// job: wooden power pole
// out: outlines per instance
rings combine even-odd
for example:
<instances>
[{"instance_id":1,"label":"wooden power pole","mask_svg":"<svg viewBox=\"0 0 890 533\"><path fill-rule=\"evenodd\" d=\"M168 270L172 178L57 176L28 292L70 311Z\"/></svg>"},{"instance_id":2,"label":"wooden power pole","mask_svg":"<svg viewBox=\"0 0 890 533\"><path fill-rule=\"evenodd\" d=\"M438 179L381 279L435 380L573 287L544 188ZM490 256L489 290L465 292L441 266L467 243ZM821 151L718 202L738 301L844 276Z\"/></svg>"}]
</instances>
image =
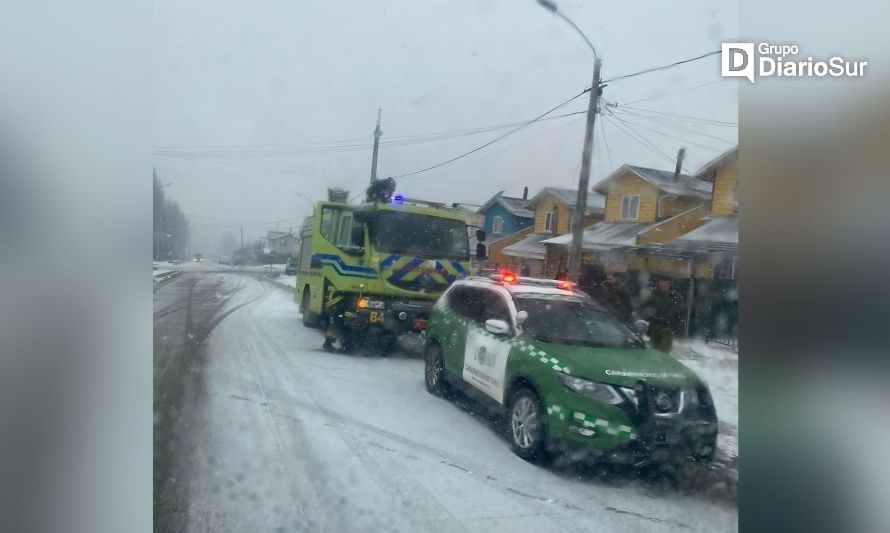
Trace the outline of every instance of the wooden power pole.
<instances>
[{"instance_id":1,"label":"wooden power pole","mask_svg":"<svg viewBox=\"0 0 890 533\"><path fill-rule=\"evenodd\" d=\"M380 127L381 119L381 109L378 108L376 127L374 133L374 141L371 172L370 180L370 184L373 185L377 176L377 168L379 144L379 140L382 134Z\"/></svg>"},{"instance_id":2,"label":"wooden power pole","mask_svg":"<svg viewBox=\"0 0 890 533\"><path fill-rule=\"evenodd\" d=\"M588 109L578 189L572 231L572 238L568 260L568 265L570 278L576 283L579 279L580 273L584 219L586 212L591 162L593 147L593 139L595 120L598 111L601 81L600 76L601 60L596 56L594 63L594 69Z\"/></svg>"}]
</instances>

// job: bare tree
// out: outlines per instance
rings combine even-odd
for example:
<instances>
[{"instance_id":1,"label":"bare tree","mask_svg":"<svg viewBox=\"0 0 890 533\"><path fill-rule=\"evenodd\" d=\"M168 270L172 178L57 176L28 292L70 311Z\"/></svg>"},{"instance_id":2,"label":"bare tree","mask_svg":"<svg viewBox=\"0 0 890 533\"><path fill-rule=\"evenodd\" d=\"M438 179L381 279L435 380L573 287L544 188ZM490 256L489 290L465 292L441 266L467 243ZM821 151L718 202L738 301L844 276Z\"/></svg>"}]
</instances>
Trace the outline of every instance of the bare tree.
<instances>
[{"instance_id":1,"label":"bare tree","mask_svg":"<svg viewBox=\"0 0 890 533\"><path fill-rule=\"evenodd\" d=\"M153 174L153 255L155 260L184 259L188 242L190 237L190 226L187 218L176 201L166 197L162 183L155 170Z\"/></svg>"}]
</instances>

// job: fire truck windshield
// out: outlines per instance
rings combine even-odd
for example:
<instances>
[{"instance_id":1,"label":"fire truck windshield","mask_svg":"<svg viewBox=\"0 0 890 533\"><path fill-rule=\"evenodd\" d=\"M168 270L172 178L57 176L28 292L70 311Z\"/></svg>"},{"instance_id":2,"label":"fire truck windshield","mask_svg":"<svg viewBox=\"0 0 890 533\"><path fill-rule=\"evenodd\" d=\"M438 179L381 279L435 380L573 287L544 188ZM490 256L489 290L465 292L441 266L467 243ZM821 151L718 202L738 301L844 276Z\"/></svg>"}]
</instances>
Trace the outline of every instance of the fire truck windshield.
<instances>
[{"instance_id":1,"label":"fire truck windshield","mask_svg":"<svg viewBox=\"0 0 890 533\"><path fill-rule=\"evenodd\" d=\"M450 259L466 261L469 257L468 237L465 223L459 220L413 213L389 211L375 214L370 226L372 244L377 251L387 253L396 253L436 259Z\"/></svg>"}]
</instances>

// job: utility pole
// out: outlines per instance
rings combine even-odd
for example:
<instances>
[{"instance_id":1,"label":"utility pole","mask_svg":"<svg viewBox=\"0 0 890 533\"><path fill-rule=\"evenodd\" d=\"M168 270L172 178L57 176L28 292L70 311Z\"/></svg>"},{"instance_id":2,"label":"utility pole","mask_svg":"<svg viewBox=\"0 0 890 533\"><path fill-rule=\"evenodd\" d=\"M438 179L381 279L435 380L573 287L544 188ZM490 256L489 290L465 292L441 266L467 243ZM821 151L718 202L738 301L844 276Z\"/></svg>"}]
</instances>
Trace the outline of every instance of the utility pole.
<instances>
[{"instance_id":1,"label":"utility pole","mask_svg":"<svg viewBox=\"0 0 890 533\"><path fill-rule=\"evenodd\" d=\"M578 282L580 273L584 219L586 212L589 184L590 170L593 148L593 135L596 115L598 111L601 81L600 76L601 60L595 56L592 86L591 86L584 141L577 197L572 230L573 235L568 260L569 273L571 281Z\"/></svg>"},{"instance_id":2,"label":"utility pole","mask_svg":"<svg viewBox=\"0 0 890 533\"><path fill-rule=\"evenodd\" d=\"M381 119L381 109L378 108L376 127L374 133L374 141L371 172L370 180L370 184L373 185L377 176L377 164L378 158L379 140L382 134L380 127Z\"/></svg>"},{"instance_id":3,"label":"utility pole","mask_svg":"<svg viewBox=\"0 0 890 533\"><path fill-rule=\"evenodd\" d=\"M241 225L240 228L240 242L239 255L239 259L244 262L243 233L243 225Z\"/></svg>"}]
</instances>

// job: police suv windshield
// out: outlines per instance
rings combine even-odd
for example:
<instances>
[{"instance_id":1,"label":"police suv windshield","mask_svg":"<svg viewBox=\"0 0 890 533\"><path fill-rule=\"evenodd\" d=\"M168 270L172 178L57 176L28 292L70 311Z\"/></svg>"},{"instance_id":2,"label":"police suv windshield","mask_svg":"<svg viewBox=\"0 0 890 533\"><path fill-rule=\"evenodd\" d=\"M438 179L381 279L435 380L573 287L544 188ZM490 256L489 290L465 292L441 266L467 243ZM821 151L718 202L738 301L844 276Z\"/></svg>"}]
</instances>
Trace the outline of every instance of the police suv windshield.
<instances>
[{"instance_id":1,"label":"police suv windshield","mask_svg":"<svg viewBox=\"0 0 890 533\"><path fill-rule=\"evenodd\" d=\"M467 260L469 256L468 238L465 223L459 220L429 216L413 213L389 211L377 214L371 224L371 238L376 251L441 259Z\"/></svg>"},{"instance_id":2,"label":"police suv windshield","mask_svg":"<svg viewBox=\"0 0 890 533\"><path fill-rule=\"evenodd\" d=\"M536 340L557 344L613 348L641 348L645 345L631 330L620 322L609 312L589 300L558 295L528 294L514 294L514 300L518 310L528 312L528 318L522 326L525 334Z\"/></svg>"}]
</instances>

